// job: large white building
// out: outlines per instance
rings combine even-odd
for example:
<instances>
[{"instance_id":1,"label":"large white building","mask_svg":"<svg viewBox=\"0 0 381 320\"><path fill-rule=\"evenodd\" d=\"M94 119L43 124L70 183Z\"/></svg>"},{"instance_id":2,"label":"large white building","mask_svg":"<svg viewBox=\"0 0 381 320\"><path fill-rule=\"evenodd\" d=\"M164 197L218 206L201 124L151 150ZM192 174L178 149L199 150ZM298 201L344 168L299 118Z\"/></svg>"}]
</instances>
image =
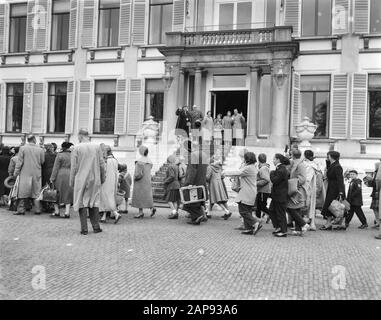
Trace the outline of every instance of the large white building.
<instances>
[{"instance_id":1,"label":"large white building","mask_svg":"<svg viewBox=\"0 0 381 320\"><path fill-rule=\"evenodd\" d=\"M375 155L381 148L381 1L376 0L83 0L0 0L0 142L7 144L19 144L21 134L33 133L48 141L61 142L66 139L74 141L78 128L88 127L93 141L101 141L123 151L134 149L136 136L144 119L151 115L158 121L165 121L168 127L162 132L168 132L175 127L177 106L198 104L205 111L210 110L215 114L239 108L248 120L246 144L250 146L282 147L295 137L295 127L305 115L318 125L312 147L323 152L332 147L351 157L364 152Z\"/></svg>"}]
</instances>

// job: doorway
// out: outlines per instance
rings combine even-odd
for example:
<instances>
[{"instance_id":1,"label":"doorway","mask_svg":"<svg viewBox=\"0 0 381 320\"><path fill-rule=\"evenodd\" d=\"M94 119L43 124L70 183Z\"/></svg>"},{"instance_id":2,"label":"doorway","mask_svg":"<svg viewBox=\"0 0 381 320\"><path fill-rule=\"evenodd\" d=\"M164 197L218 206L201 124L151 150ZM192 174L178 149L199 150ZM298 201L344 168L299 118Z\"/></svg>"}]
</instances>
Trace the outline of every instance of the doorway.
<instances>
[{"instance_id":1,"label":"doorway","mask_svg":"<svg viewBox=\"0 0 381 320\"><path fill-rule=\"evenodd\" d=\"M217 114L222 114L222 117L226 115L227 111L229 111L233 114L234 109L238 109L238 112L242 112L247 122L248 97L248 90L243 90L241 91L211 91L211 110L213 118L216 118Z\"/></svg>"}]
</instances>

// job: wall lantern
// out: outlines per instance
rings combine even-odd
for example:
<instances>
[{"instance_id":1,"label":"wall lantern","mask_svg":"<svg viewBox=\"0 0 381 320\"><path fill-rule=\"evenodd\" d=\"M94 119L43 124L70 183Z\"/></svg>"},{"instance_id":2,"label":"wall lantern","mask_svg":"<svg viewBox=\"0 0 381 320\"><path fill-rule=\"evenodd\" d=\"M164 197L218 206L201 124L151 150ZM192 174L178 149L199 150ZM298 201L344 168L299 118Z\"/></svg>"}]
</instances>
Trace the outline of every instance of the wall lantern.
<instances>
[{"instance_id":1,"label":"wall lantern","mask_svg":"<svg viewBox=\"0 0 381 320\"><path fill-rule=\"evenodd\" d=\"M274 78L278 88L282 87L288 75L287 76L286 70L286 66L285 62L281 61L274 63L273 70L274 70L273 75Z\"/></svg>"},{"instance_id":2,"label":"wall lantern","mask_svg":"<svg viewBox=\"0 0 381 320\"><path fill-rule=\"evenodd\" d=\"M166 65L165 68L165 73L163 77L164 87L165 85L165 90L169 90L171 86L174 79L173 75L172 74L173 66Z\"/></svg>"}]
</instances>

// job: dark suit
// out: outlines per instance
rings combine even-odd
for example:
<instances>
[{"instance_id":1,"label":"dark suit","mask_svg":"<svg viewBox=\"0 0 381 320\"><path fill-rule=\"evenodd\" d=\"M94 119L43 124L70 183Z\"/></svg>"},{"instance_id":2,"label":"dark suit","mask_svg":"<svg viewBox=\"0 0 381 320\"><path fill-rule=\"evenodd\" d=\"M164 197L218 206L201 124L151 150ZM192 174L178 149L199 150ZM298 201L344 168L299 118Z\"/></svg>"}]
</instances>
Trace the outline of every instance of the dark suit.
<instances>
[{"instance_id":1,"label":"dark suit","mask_svg":"<svg viewBox=\"0 0 381 320\"><path fill-rule=\"evenodd\" d=\"M287 233L287 225L286 210L287 206L288 184L288 178L289 174L285 165L281 164L277 166L276 170L270 172L270 179L272 183L271 197L272 199L269 210L271 219L274 227L276 228L280 228L282 233Z\"/></svg>"},{"instance_id":2,"label":"dark suit","mask_svg":"<svg viewBox=\"0 0 381 320\"><path fill-rule=\"evenodd\" d=\"M176 134L179 135L183 135L185 130L186 133L188 137L189 135L189 126L191 122L191 116L189 112L187 111L182 110L178 109L176 112L176 114L178 117L176 125L176 129L180 129L178 130L176 130Z\"/></svg>"},{"instance_id":3,"label":"dark suit","mask_svg":"<svg viewBox=\"0 0 381 320\"><path fill-rule=\"evenodd\" d=\"M360 221L362 225L366 225L367 223L366 218L361 207L363 205L362 192L362 181L359 179L354 179L350 184L349 186L347 199L351 206L351 207L345 218L345 222L348 226L353 217L353 216L355 212Z\"/></svg>"},{"instance_id":4,"label":"dark suit","mask_svg":"<svg viewBox=\"0 0 381 320\"><path fill-rule=\"evenodd\" d=\"M338 199L340 192L345 198L345 190L343 174L343 170L339 162L340 161L336 161L329 165L327 171L328 186L325 200L321 214L325 217L330 217L328 216L335 217L328 209L333 200Z\"/></svg>"}]
</instances>

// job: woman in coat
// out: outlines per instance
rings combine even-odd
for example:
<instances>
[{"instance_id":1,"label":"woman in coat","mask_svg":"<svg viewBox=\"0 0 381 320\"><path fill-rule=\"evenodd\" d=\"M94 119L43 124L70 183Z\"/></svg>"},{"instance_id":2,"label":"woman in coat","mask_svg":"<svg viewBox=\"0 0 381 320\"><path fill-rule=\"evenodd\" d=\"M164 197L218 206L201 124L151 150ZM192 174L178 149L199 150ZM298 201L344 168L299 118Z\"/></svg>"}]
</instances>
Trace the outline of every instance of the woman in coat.
<instances>
[{"instance_id":1,"label":"woman in coat","mask_svg":"<svg viewBox=\"0 0 381 320\"><path fill-rule=\"evenodd\" d=\"M110 146L105 146L105 152L107 156L106 163L106 181L102 184L100 192L100 203L99 210L102 215L100 222L105 223L106 219L107 212L112 212L112 214L115 218L115 225L120 219L122 215L117 212L116 197L118 185L118 161L114 157Z\"/></svg>"},{"instance_id":2,"label":"woman in coat","mask_svg":"<svg viewBox=\"0 0 381 320\"><path fill-rule=\"evenodd\" d=\"M65 205L65 212L63 218L70 218L70 207L73 202L73 191L70 185L71 152L70 148L73 144L69 142L63 142L61 146L61 152L57 154L54 164L50 180L54 185L58 192L59 198L58 203L53 204L55 210L51 217L60 217L59 207L60 203Z\"/></svg>"},{"instance_id":3,"label":"woman in coat","mask_svg":"<svg viewBox=\"0 0 381 320\"><path fill-rule=\"evenodd\" d=\"M11 157L9 151L9 147L3 147L0 151L0 198L3 205L6 205L6 196L9 194L10 190L5 187L4 184L5 179L8 177L8 168L10 163Z\"/></svg>"},{"instance_id":4,"label":"woman in coat","mask_svg":"<svg viewBox=\"0 0 381 320\"><path fill-rule=\"evenodd\" d=\"M165 201L167 201L172 211L168 218L169 219L178 219L178 210L180 203L180 195L179 191L180 187L179 176L179 168L177 164L177 160L175 155L170 155L167 159L168 167L165 178L164 182L165 194Z\"/></svg>"},{"instance_id":5,"label":"woman in coat","mask_svg":"<svg viewBox=\"0 0 381 320\"><path fill-rule=\"evenodd\" d=\"M212 139L213 137L214 127L214 123L213 119L211 115L211 111L208 111L202 123L202 130L203 142L205 142L205 144L211 144Z\"/></svg>"},{"instance_id":6,"label":"woman in coat","mask_svg":"<svg viewBox=\"0 0 381 320\"><path fill-rule=\"evenodd\" d=\"M223 129L222 120L222 115L220 114L218 114L216 119L214 121L214 144L217 145L221 145L222 143L222 133Z\"/></svg>"},{"instance_id":7,"label":"woman in coat","mask_svg":"<svg viewBox=\"0 0 381 320\"><path fill-rule=\"evenodd\" d=\"M306 167L301 158L301 151L298 149L294 149L292 152L292 163L290 169L290 174L289 179L296 179L297 183L297 189L295 194L288 196L287 211L295 222L295 231L292 232L293 235L303 235L309 228L309 226L303 219L301 211L302 208L306 207L307 199L307 174Z\"/></svg>"},{"instance_id":8,"label":"woman in coat","mask_svg":"<svg viewBox=\"0 0 381 320\"><path fill-rule=\"evenodd\" d=\"M255 166L256 160L255 154L251 152L244 153L244 159L245 163L243 167L237 172L233 171L229 172L225 172L226 175L238 176L240 180L240 189L237 196L235 200L238 204L239 212L243 219L244 225L246 230L242 231L242 234L251 235L255 235L262 227L261 220L254 215L254 217L252 213L255 202L257 191L257 174L258 172Z\"/></svg>"},{"instance_id":9,"label":"woman in coat","mask_svg":"<svg viewBox=\"0 0 381 320\"><path fill-rule=\"evenodd\" d=\"M345 198L345 190L343 173L343 169L339 162L340 157L340 153L336 151L329 151L327 154L327 174L328 186L325 200L323 208L321 213L327 220L326 225L322 226L319 230L332 230L332 221L335 217L328 209L332 202L332 201L340 198L343 199Z\"/></svg>"},{"instance_id":10,"label":"woman in coat","mask_svg":"<svg viewBox=\"0 0 381 320\"><path fill-rule=\"evenodd\" d=\"M56 157L56 153L54 151L53 145L51 144L47 144L43 147L45 147L45 161L42 167L42 184L43 188L47 183L49 183Z\"/></svg>"},{"instance_id":11,"label":"woman in coat","mask_svg":"<svg viewBox=\"0 0 381 320\"><path fill-rule=\"evenodd\" d=\"M209 212L211 212L214 204L218 205L226 212L223 216L224 220L227 220L232 214L229 209L227 205L228 199L228 195L224 181L223 182L224 176L222 170L222 164L219 160L214 157L211 164L207 168L206 180L208 184L209 195L210 201L209 208Z\"/></svg>"},{"instance_id":12,"label":"woman in coat","mask_svg":"<svg viewBox=\"0 0 381 320\"><path fill-rule=\"evenodd\" d=\"M155 216L156 210L154 206L153 201L152 187L151 180L151 171L153 166L152 162L148 157L148 148L142 145L139 149L139 153L140 157L135 163L134 182L132 200L131 206L139 209L139 214L133 218L141 219L144 217L143 208L151 208L151 217Z\"/></svg>"}]
</instances>

